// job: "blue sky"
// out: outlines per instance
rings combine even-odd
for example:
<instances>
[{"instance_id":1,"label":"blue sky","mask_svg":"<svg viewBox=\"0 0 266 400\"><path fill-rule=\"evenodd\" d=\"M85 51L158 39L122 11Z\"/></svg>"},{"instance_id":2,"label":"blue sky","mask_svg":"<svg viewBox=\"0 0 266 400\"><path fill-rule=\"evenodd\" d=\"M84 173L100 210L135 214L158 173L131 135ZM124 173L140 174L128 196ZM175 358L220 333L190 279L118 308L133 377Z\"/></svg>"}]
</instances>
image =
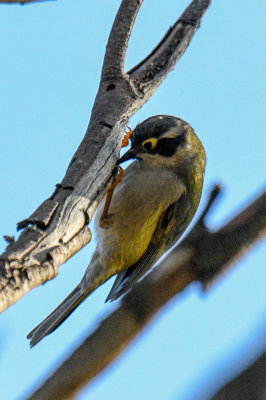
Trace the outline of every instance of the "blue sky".
<instances>
[{"instance_id":1,"label":"blue sky","mask_svg":"<svg viewBox=\"0 0 266 400\"><path fill-rule=\"evenodd\" d=\"M1 52L0 75L0 174L2 193L1 197L0 234L15 234L16 223L29 215L46 198L52 193L55 184L61 180L73 153L84 135L98 86L105 45L120 0L59 0L54 2L38 3L27 6L1 5L0 22L0 44ZM247 2L240 0L214 0L188 50L154 95L130 121L131 128L149 116L159 114L171 114L185 119L192 125L204 144L208 158L204 189L201 208L213 183L220 182L224 187L224 195L210 216L209 223L213 229L224 223L261 191L265 182L265 50L265 1ZM231 370L236 371L259 352L265 339L265 261L266 253L262 243L257 245L222 279L208 293L202 293L198 285L192 286L163 310L121 357L87 388L78 395L78 400L115 399L192 400L210 392L216 383L228 377ZM8 400L17 400L37 386L80 342L116 304L103 304L112 281L100 288L55 332L30 351L26 338L27 333L49 313L78 283L89 261L93 248L93 242L61 267L57 278L28 294L1 316L0 334L1 342L0 376L2 397ZM132 67L150 51L187 5L188 1L164 0L145 0L134 28L127 55L126 69ZM1 250L5 247L4 240L0 239Z\"/></svg>"}]
</instances>

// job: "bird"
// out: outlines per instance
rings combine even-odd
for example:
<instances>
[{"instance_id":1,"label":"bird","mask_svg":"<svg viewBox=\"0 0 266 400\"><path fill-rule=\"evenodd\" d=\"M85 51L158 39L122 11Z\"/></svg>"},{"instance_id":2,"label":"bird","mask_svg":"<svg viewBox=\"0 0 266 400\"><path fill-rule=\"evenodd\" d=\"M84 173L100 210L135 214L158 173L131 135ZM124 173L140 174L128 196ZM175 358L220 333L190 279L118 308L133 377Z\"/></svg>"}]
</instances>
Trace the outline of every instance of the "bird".
<instances>
[{"instance_id":1,"label":"bird","mask_svg":"<svg viewBox=\"0 0 266 400\"><path fill-rule=\"evenodd\" d=\"M73 291L61 302L57 308L28 334L31 347L35 345L46 336L52 332L97 288L113 276L117 275L106 301L112 301L117 299L125 293L146 274L160 257L177 242L190 223L199 205L203 184L206 160L204 147L191 126L185 121L174 116L166 115L157 115L148 118L136 126L130 137L131 147L118 161L117 166L129 160L134 160L125 170L121 182L115 187L107 215L102 218L105 203L103 199L97 208L94 219L94 225L96 237L96 247L94 253L82 279Z\"/></svg>"}]
</instances>

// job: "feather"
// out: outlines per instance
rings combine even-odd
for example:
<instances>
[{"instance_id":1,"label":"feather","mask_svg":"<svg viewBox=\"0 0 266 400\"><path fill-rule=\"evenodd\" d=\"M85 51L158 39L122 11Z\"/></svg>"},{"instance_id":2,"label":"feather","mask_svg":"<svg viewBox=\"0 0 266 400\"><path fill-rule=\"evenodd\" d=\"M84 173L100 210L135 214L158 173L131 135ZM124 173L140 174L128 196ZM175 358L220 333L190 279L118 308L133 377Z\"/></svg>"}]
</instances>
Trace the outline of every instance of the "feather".
<instances>
[{"instance_id":1,"label":"feather","mask_svg":"<svg viewBox=\"0 0 266 400\"><path fill-rule=\"evenodd\" d=\"M180 237L184 230L183 228L186 223L190 208L190 202L184 191L177 201L173 203L163 212L155 230L150 243L147 249L139 261L130 267L118 274L116 279L106 300L106 302L115 300L118 298L131 288L133 284L146 274L148 270L149 270L165 251L167 251ZM177 216L181 214L182 218L182 222Z\"/></svg>"},{"instance_id":2,"label":"feather","mask_svg":"<svg viewBox=\"0 0 266 400\"><path fill-rule=\"evenodd\" d=\"M30 344L31 348L35 345L46 336L54 331L58 326L62 324L65 320L87 296L85 292L82 292L79 286L77 286L64 300L54 311L50 314L38 325L28 334L27 338L31 339Z\"/></svg>"}]
</instances>

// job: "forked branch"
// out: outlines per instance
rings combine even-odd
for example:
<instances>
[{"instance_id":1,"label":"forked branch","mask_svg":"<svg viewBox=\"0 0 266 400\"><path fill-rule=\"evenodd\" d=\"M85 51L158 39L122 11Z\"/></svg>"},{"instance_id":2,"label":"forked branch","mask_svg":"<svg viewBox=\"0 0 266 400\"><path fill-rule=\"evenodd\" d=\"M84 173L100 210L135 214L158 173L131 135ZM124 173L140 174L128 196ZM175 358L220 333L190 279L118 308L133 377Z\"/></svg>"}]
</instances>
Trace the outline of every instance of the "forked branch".
<instances>
[{"instance_id":1,"label":"forked branch","mask_svg":"<svg viewBox=\"0 0 266 400\"><path fill-rule=\"evenodd\" d=\"M33 288L56 276L60 265L77 252L90 241L91 235L88 225L99 202L103 196L114 165L119 154L121 139L129 118L145 103L175 64L186 49L199 25L202 17L211 0L194 0L150 55L127 74L123 70L128 40L142 0L123 0L112 28L107 46L99 89L96 97L87 131L80 145L72 159L61 183L56 185L54 193L38 207L32 215L19 223L17 229L24 229L18 239L8 245L6 250L0 257L0 313Z\"/></svg>"}]
</instances>

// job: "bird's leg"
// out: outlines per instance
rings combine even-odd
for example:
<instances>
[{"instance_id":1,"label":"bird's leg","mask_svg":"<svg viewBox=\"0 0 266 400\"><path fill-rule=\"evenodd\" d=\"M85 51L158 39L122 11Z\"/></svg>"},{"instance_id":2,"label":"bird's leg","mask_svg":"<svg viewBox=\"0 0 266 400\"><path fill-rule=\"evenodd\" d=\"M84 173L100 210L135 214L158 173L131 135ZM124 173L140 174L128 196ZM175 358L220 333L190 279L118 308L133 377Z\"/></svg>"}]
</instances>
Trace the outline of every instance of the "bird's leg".
<instances>
[{"instance_id":1,"label":"bird's leg","mask_svg":"<svg viewBox=\"0 0 266 400\"><path fill-rule=\"evenodd\" d=\"M105 218L106 220L107 216L110 205L114 190L118 183L119 183L122 181L122 177L124 172L123 168L119 166L116 166L115 168L116 170L115 175L112 182L109 185L107 191L106 197L105 204L102 214L100 218L100 224Z\"/></svg>"},{"instance_id":2,"label":"bird's leg","mask_svg":"<svg viewBox=\"0 0 266 400\"><path fill-rule=\"evenodd\" d=\"M114 177L113 181L109 184L107 191L106 197L105 204L100 220L100 223L107 218L107 216L114 190L118 183L122 182L122 178L124 171L121 166L115 166L115 170ZM131 128L127 127L129 129L125 131L125 134L122 140L121 147L126 147L129 143L129 139L132 132Z\"/></svg>"},{"instance_id":3,"label":"bird's leg","mask_svg":"<svg viewBox=\"0 0 266 400\"><path fill-rule=\"evenodd\" d=\"M128 131L125 131L125 134L122 140L122 142L121 147L125 147L128 146L129 142L129 139L133 131L132 131L130 127L127 127Z\"/></svg>"}]
</instances>

